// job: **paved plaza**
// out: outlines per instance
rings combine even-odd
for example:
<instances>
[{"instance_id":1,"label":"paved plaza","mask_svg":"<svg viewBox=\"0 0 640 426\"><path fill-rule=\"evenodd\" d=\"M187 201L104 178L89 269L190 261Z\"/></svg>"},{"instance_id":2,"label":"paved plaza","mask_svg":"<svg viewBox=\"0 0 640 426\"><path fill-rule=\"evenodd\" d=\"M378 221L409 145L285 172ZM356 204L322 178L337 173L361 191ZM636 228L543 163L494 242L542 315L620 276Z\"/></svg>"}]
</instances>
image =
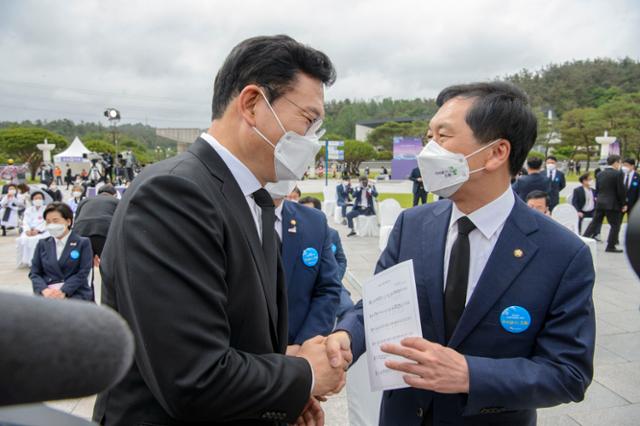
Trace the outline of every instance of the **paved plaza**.
<instances>
[{"instance_id":1,"label":"paved plaza","mask_svg":"<svg viewBox=\"0 0 640 426\"><path fill-rule=\"evenodd\" d=\"M539 410L539 425L578 426L606 425L640 425L640 282L633 273L624 254L613 254L604 252L604 242L597 245L597 275L594 296L597 318L597 332L594 380L583 402ZM370 278L379 254L377 238L346 237L346 226L334 225L340 231L348 260L347 284L355 300L360 297L360 284ZM26 294L32 293L27 270L15 268L15 231L8 237L0 238L0 290ZM347 395L345 390L324 404L327 415L326 424L333 426L348 425ZM52 402L51 406L86 418L90 418L94 397ZM322 187L315 182L303 186L303 192L320 192ZM398 191L393 191L396 187L390 186L386 192L408 192L407 184L398 184ZM608 230L605 226L602 236L606 238Z\"/></svg>"}]
</instances>

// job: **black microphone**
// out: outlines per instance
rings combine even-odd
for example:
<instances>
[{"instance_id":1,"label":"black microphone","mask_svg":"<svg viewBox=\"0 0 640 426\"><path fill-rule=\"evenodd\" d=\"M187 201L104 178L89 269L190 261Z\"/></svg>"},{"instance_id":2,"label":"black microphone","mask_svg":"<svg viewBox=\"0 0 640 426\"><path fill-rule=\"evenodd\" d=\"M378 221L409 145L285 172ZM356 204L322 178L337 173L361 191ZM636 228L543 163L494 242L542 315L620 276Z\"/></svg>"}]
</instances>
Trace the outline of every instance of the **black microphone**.
<instances>
[{"instance_id":1,"label":"black microphone","mask_svg":"<svg viewBox=\"0 0 640 426\"><path fill-rule=\"evenodd\" d=\"M119 382L128 370L133 360L134 346L133 338L128 326L122 318L109 308L101 307L85 301L47 299L40 297L0 293L0 406L82 397L92 395L105 390Z\"/></svg>"}]
</instances>

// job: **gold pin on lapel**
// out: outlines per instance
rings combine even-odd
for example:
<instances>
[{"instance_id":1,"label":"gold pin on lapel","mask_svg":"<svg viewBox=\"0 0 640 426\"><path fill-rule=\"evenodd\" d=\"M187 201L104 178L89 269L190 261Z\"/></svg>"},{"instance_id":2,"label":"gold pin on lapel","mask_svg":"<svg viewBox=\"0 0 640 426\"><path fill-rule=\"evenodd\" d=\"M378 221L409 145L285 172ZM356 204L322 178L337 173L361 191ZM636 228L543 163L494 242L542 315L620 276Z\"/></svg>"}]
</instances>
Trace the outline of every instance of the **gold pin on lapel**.
<instances>
[{"instance_id":1,"label":"gold pin on lapel","mask_svg":"<svg viewBox=\"0 0 640 426\"><path fill-rule=\"evenodd\" d=\"M296 233L297 231L296 224L297 224L296 220L292 219L290 222L291 227L288 230L289 233Z\"/></svg>"},{"instance_id":2,"label":"gold pin on lapel","mask_svg":"<svg viewBox=\"0 0 640 426\"><path fill-rule=\"evenodd\" d=\"M516 258L520 258L523 257L524 253L521 249L515 249L513 253Z\"/></svg>"}]
</instances>

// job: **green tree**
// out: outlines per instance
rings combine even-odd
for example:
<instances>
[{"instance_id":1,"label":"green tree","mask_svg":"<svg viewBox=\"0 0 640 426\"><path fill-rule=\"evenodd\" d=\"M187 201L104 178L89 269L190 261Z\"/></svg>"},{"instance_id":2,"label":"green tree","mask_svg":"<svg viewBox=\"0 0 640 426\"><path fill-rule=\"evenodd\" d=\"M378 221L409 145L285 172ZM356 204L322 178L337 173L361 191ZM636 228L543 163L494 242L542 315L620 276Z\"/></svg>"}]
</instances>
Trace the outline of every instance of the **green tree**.
<instances>
[{"instance_id":1,"label":"green tree","mask_svg":"<svg viewBox=\"0 0 640 426\"><path fill-rule=\"evenodd\" d=\"M621 153L626 156L632 153L637 159L640 153L640 92L618 96L603 104L597 109L606 123L606 127L621 143Z\"/></svg>"},{"instance_id":2,"label":"green tree","mask_svg":"<svg viewBox=\"0 0 640 426\"><path fill-rule=\"evenodd\" d=\"M97 139L88 139L84 141L84 144L90 151L100 153L109 153L113 155L115 154L115 147L112 143L105 140Z\"/></svg>"},{"instance_id":3,"label":"green tree","mask_svg":"<svg viewBox=\"0 0 640 426\"><path fill-rule=\"evenodd\" d=\"M578 152L585 153L587 160L587 166L586 171L589 171L589 165L592 155L597 154L599 147L595 141L595 137L601 134L604 125L604 121L598 110L594 108L578 108L566 112L563 116L560 125L562 137L562 146L568 146L574 148L570 158L574 158Z\"/></svg>"},{"instance_id":4,"label":"green tree","mask_svg":"<svg viewBox=\"0 0 640 426\"><path fill-rule=\"evenodd\" d=\"M36 174L38 168L43 160L42 153L37 147L38 144L44 143L45 138L49 143L57 145L54 153L62 151L68 146L68 141L62 136L53 132L44 129L36 128L11 127L11 128L0 129L0 146L7 158L12 158L17 162L28 163L32 176Z\"/></svg>"},{"instance_id":5,"label":"green tree","mask_svg":"<svg viewBox=\"0 0 640 426\"><path fill-rule=\"evenodd\" d=\"M398 136L411 137L419 137L424 139L428 125L425 121L415 121L408 123L388 122L372 130L367 137L367 142L377 148L388 151L393 151L393 138Z\"/></svg>"},{"instance_id":6,"label":"green tree","mask_svg":"<svg viewBox=\"0 0 640 426\"><path fill-rule=\"evenodd\" d=\"M349 174L355 174L359 168L360 164L364 161L375 159L376 153L375 149L369 143L349 139L345 141L345 157L346 169Z\"/></svg>"}]
</instances>

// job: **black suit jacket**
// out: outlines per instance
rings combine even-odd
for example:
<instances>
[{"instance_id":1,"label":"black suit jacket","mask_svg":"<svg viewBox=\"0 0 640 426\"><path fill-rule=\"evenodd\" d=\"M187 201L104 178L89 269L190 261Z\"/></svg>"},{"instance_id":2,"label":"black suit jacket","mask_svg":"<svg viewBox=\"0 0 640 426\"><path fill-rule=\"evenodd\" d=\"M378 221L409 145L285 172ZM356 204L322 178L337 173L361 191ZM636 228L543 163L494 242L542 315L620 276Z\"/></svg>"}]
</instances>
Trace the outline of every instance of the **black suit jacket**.
<instances>
[{"instance_id":1,"label":"black suit jacket","mask_svg":"<svg viewBox=\"0 0 640 426\"><path fill-rule=\"evenodd\" d=\"M544 175L540 173L533 173L528 175L524 175L517 179L512 186L515 193L524 201L529 193L535 190L545 191L548 195L552 187L551 186L550 180Z\"/></svg>"},{"instance_id":2,"label":"black suit jacket","mask_svg":"<svg viewBox=\"0 0 640 426\"><path fill-rule=\"evenodd\" d=\"M412 171L409 177L409 179L413 182L413 186L412 190L413 194L416 194L420 192L425 192L424 184L423 181L418 181L418 178L421 178L421 173L419 167L415 167Z\"/></svg>"},{"instance_id":3,"label":"black suit jacket","mask_svg":"<svg viewBox=\"0 0 640 426\"><path fill-rule=\"evenodd\" d=\"M596 185L598 193L598 196L596 204L596 209L601 210L613 210L620 211L625 204L626 200L626 193L624 185L624 173L609 167L600 172L596 178Z\"/></svg>"},{"instance_id":4,"label":"black suit jacket","mask_svg":"<svg viewBox=\"0 0 640 426\"><path fill-rule=\"evenodd\" d=\"M572 199L572 204L578 212L582 212L586 202L586 198L584 189L583 185L575 188L574 187ZM595 201L596 199L596 194L594 189L590 188L590 189ZM595 203L594 206L595 209Z\"/></svg>"},{"instance_id":5,"label":"black suit jacket","mask_svg":"<svg viewBox=\"0 0 640 426\"><path fill-rule=\"evenodd\" d=\"M630 211L633 208L639 197L640 191L640 177L637 172L638 171L633 171L633 175L629 184L626 188L626 202Z\"/></svg>"},{"instance_id":6,"label":"black suit jacket","mask_svg":"<svg viewBox=\"0 0 640 426\"><path fill-rule=\"evenodd\" d=\"M86 237L95 236L107 237L108 232L111 221L118 204L118 199L110 194L103 193L93 198L88 198L81 201L76 210L76 215L74 225L74 229L78 234Z\"/></svg>"},{"instance_id":7,"label":"black suit jacket","mask_svg":"<svg viewBox=\"0 0 640 426\"><path fill-rule=\"evenodd\" d=\"M206 141L198 139L188 151L176 157L147 167L134 181L117 208L102 257L103 300L126 319L134 334L136 345L135 362L123 380L112 389L98 396L93 418L107 425L219 425L265 425L278 421L293 423L309 399L312 373L306 359L283 356L287 343L287 298L282 267L278 260L277 280L270 278L255 223L243 193L223 161Z\"/></svg>"}]
</instances>

